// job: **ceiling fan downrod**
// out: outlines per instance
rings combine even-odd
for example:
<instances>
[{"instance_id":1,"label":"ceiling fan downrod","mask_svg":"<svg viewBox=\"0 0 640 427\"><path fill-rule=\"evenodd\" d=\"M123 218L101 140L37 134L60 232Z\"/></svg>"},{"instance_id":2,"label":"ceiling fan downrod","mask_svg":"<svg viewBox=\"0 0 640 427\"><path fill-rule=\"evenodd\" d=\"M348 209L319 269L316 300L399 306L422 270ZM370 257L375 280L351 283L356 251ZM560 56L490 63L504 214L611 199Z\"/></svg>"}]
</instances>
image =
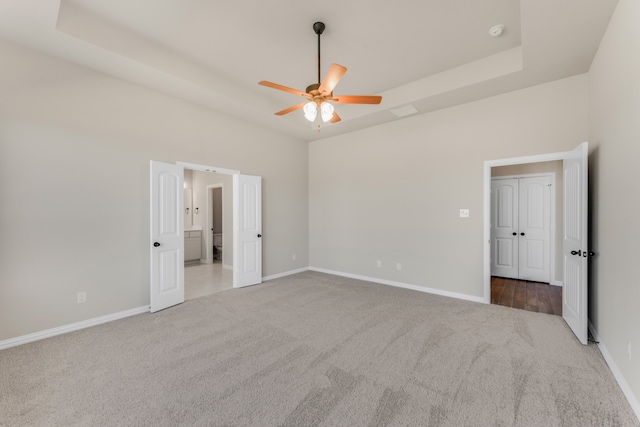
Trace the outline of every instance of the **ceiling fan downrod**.
<instances>
[{"instance_id":1,"label":"ceiling fan downrod","mask_svg":"<svg viewBox=\"0 0 640 427\"><path fill-rule=\"evenodd\" d=\"M319 88L321 81L321 36L325 29L325 24L322 22L315 22L313 25L313 29L315 33L318 37L318 70L317 74L318 76L317 83Z\"/></svg>"}]
</instances>

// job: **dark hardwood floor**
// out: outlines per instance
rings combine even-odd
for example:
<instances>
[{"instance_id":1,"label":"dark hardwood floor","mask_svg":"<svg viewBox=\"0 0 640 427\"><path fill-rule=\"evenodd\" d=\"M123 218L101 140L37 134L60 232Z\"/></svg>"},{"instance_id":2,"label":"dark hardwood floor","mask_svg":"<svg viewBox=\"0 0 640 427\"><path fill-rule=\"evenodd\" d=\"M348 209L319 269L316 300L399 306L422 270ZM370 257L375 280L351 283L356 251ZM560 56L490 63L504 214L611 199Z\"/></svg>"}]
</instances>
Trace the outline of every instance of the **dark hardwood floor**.
<instances>
[{"instance_id":1,"label":"dark hardwood floor","mask_svg":"<svg viewBox=\"0 0 640 427\"><path fill-rule=\"evenodd\" d=\"M562 288L542 283L527 281L498 277L491 277L491 303L524 310L558 315L562 315Z\"/></svg>"}]
</instances>

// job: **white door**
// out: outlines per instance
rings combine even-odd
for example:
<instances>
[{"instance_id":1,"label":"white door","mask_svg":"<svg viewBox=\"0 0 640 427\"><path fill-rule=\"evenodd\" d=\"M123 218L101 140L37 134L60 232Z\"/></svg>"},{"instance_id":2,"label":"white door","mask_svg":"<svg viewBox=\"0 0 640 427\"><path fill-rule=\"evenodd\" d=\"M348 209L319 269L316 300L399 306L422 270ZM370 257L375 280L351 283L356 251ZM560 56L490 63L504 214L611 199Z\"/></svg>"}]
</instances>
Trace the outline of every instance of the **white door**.
<instances>
[{"instance_id":1,"label":"white door","mask_svg":"<svg viewBox=\"0 0 640 427\"><path fill-rule=\"evenodd\" d=\"M587 311L588 284L587 280L588 232L587 228L588 214L588 143L584 142L573 150L563 161L564 188L563 197L564 212L563 217L563 248L564 270L563 305L562 309L563 317L582 344L587 345L588 324Z\"/></svg>"},{"instance_id":2,"label":"white door","mask_svg":"<svg viewBox=\"0 0 640 427\"><path fill-rule=\"evenodd\" d=\"M492 241L491 274L495 276L548 283L550 276L550 223L551 219L550 206L550 177L530 177L526 178L502 179L492 179L491 204L491 237Z\"/></svg>"},{"instance_id":3,"label":"white door","mask_svg":"<svg viewBox=\"0 0 640 427\"><path fill-rule=\"evenodd\" d=\"M519 258L518 266L519 270L519 279L540 282L548 283L550 276L550 223L551 219L550 208L550 189L551 181L550 177L519 178L519 205L518 230Z\"/></svg>"},{"instance_id":4,"label":"white door","mask_svg":"<svg viewBox=\"0 0 640 427\"><path fill-rule=\"evenodd\" d=\"M183 192L184 170L181 166L152 161L150 165L151 175L150 185L151 239L150 244L151 250L150 311L154 312L184 302L184 203Z\"/></svg>"},{"instance_id":5,"label":"white door","mask_svg":"<svg viewBox=\"0 0 640 427\"><path fill-rule=\"evenodd\" d=\"M237 219L234 223L234 253L234 260L237 260L234 267L234 287L242 287L262 283L262 250L261 239L262 235L261 204L261 177L236 174L234 178L234 185L237 190L234 194L234 208L237 213Z\"/></svg>"},{"instance_id":6,"label":"white door","mask_svg":"<svg viewBox=\"0 0 640 427\"><path fill-rule=\"evenodd\" d=\"M518 227L518 179L502 179L500 180L492 180L491 185L491 262L491 274L495 276L513 278L518 278L518 239L517 235Z\"/></svg>"}]
</instances>

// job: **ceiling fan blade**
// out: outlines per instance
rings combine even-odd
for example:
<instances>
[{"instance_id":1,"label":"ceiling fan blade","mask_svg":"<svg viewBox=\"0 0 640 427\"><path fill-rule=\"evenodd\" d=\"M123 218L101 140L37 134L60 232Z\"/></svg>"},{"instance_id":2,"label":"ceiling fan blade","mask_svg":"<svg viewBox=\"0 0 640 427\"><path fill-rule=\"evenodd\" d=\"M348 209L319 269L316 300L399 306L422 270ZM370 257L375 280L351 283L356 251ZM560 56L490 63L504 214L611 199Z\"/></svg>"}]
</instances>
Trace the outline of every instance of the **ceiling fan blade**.
<instances>
[{"instance_id":1,"label":"ceiling fan blade","mask_svg":"<svg viewBox=\"0 0 640 427\"><path fill-rule=\"evenodd\" d=\"M331 99L331 101L340 104L380 104L382 97L380 96L336 96Z\"/></svg>"},{"instance_id":2,"label":"ceiling fan blade","mask_svg":"<svg viewBox=\"0 0 640 427\"><path fill-rule=\"evenodd\" d=\"M305 97L308 97L308 94L299 90L291 88L263 80L257 84L261 85L279 90Z\"/></svg>"},{"instance_id":3,"label":"ceiling fan blade","mask_svg":"<svg viewBox=\"0 0 640 427\"><path fill-rule=\"evenodd\" d=\"M330 67L321 84L318 89L321 94L325 94L327 95L331 93L342 77L347 71L346 67L333 63Z\"/></svg>"},{"instance_id":4,"label":"ceiling fan blade","mask_svg":"<svg viewBox=\"0 0 640 427\"><path fill-rule=\"evenodd\" d=\"M290 107L280 111L276 112L275 115L283 115L299 109L303 108L306 103L307 102L305 102Z\"/></svg>"},{"instance_id":5,"label":"ceiling fan blade","mask_svg":"<svg viewBox=\"0 0 640 427\"><path fill-rule=\"evenodd\" d=\"M338 114L334 111L333 115L330 121L332 123L336 123L340 121L341 121L341 119Z\"/></svg>"}]
</instances>

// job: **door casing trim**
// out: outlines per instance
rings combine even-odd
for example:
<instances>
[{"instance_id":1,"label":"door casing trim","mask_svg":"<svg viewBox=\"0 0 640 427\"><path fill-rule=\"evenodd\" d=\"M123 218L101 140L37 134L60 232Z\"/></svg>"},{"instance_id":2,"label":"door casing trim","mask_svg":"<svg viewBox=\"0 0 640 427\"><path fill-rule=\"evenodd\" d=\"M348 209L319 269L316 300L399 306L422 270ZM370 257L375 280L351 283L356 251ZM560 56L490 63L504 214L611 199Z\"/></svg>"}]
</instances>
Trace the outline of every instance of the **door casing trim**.
<instances>
[{"instance_id":1,"label":"door casing trim","mask_svg":"<svg viewBox=\"0 0 640 427\"><path fill-rule=\"evenodd\" d=\"M514 165L562 160L564 160L570 152L558 152L545 154L492 160L488 160L484 162L483 179L483 272L484 304L490 304L491 300L491 270L490 266L491 246L490 221L491 209L491 167Z\"/></svg>"}]
</instances>

